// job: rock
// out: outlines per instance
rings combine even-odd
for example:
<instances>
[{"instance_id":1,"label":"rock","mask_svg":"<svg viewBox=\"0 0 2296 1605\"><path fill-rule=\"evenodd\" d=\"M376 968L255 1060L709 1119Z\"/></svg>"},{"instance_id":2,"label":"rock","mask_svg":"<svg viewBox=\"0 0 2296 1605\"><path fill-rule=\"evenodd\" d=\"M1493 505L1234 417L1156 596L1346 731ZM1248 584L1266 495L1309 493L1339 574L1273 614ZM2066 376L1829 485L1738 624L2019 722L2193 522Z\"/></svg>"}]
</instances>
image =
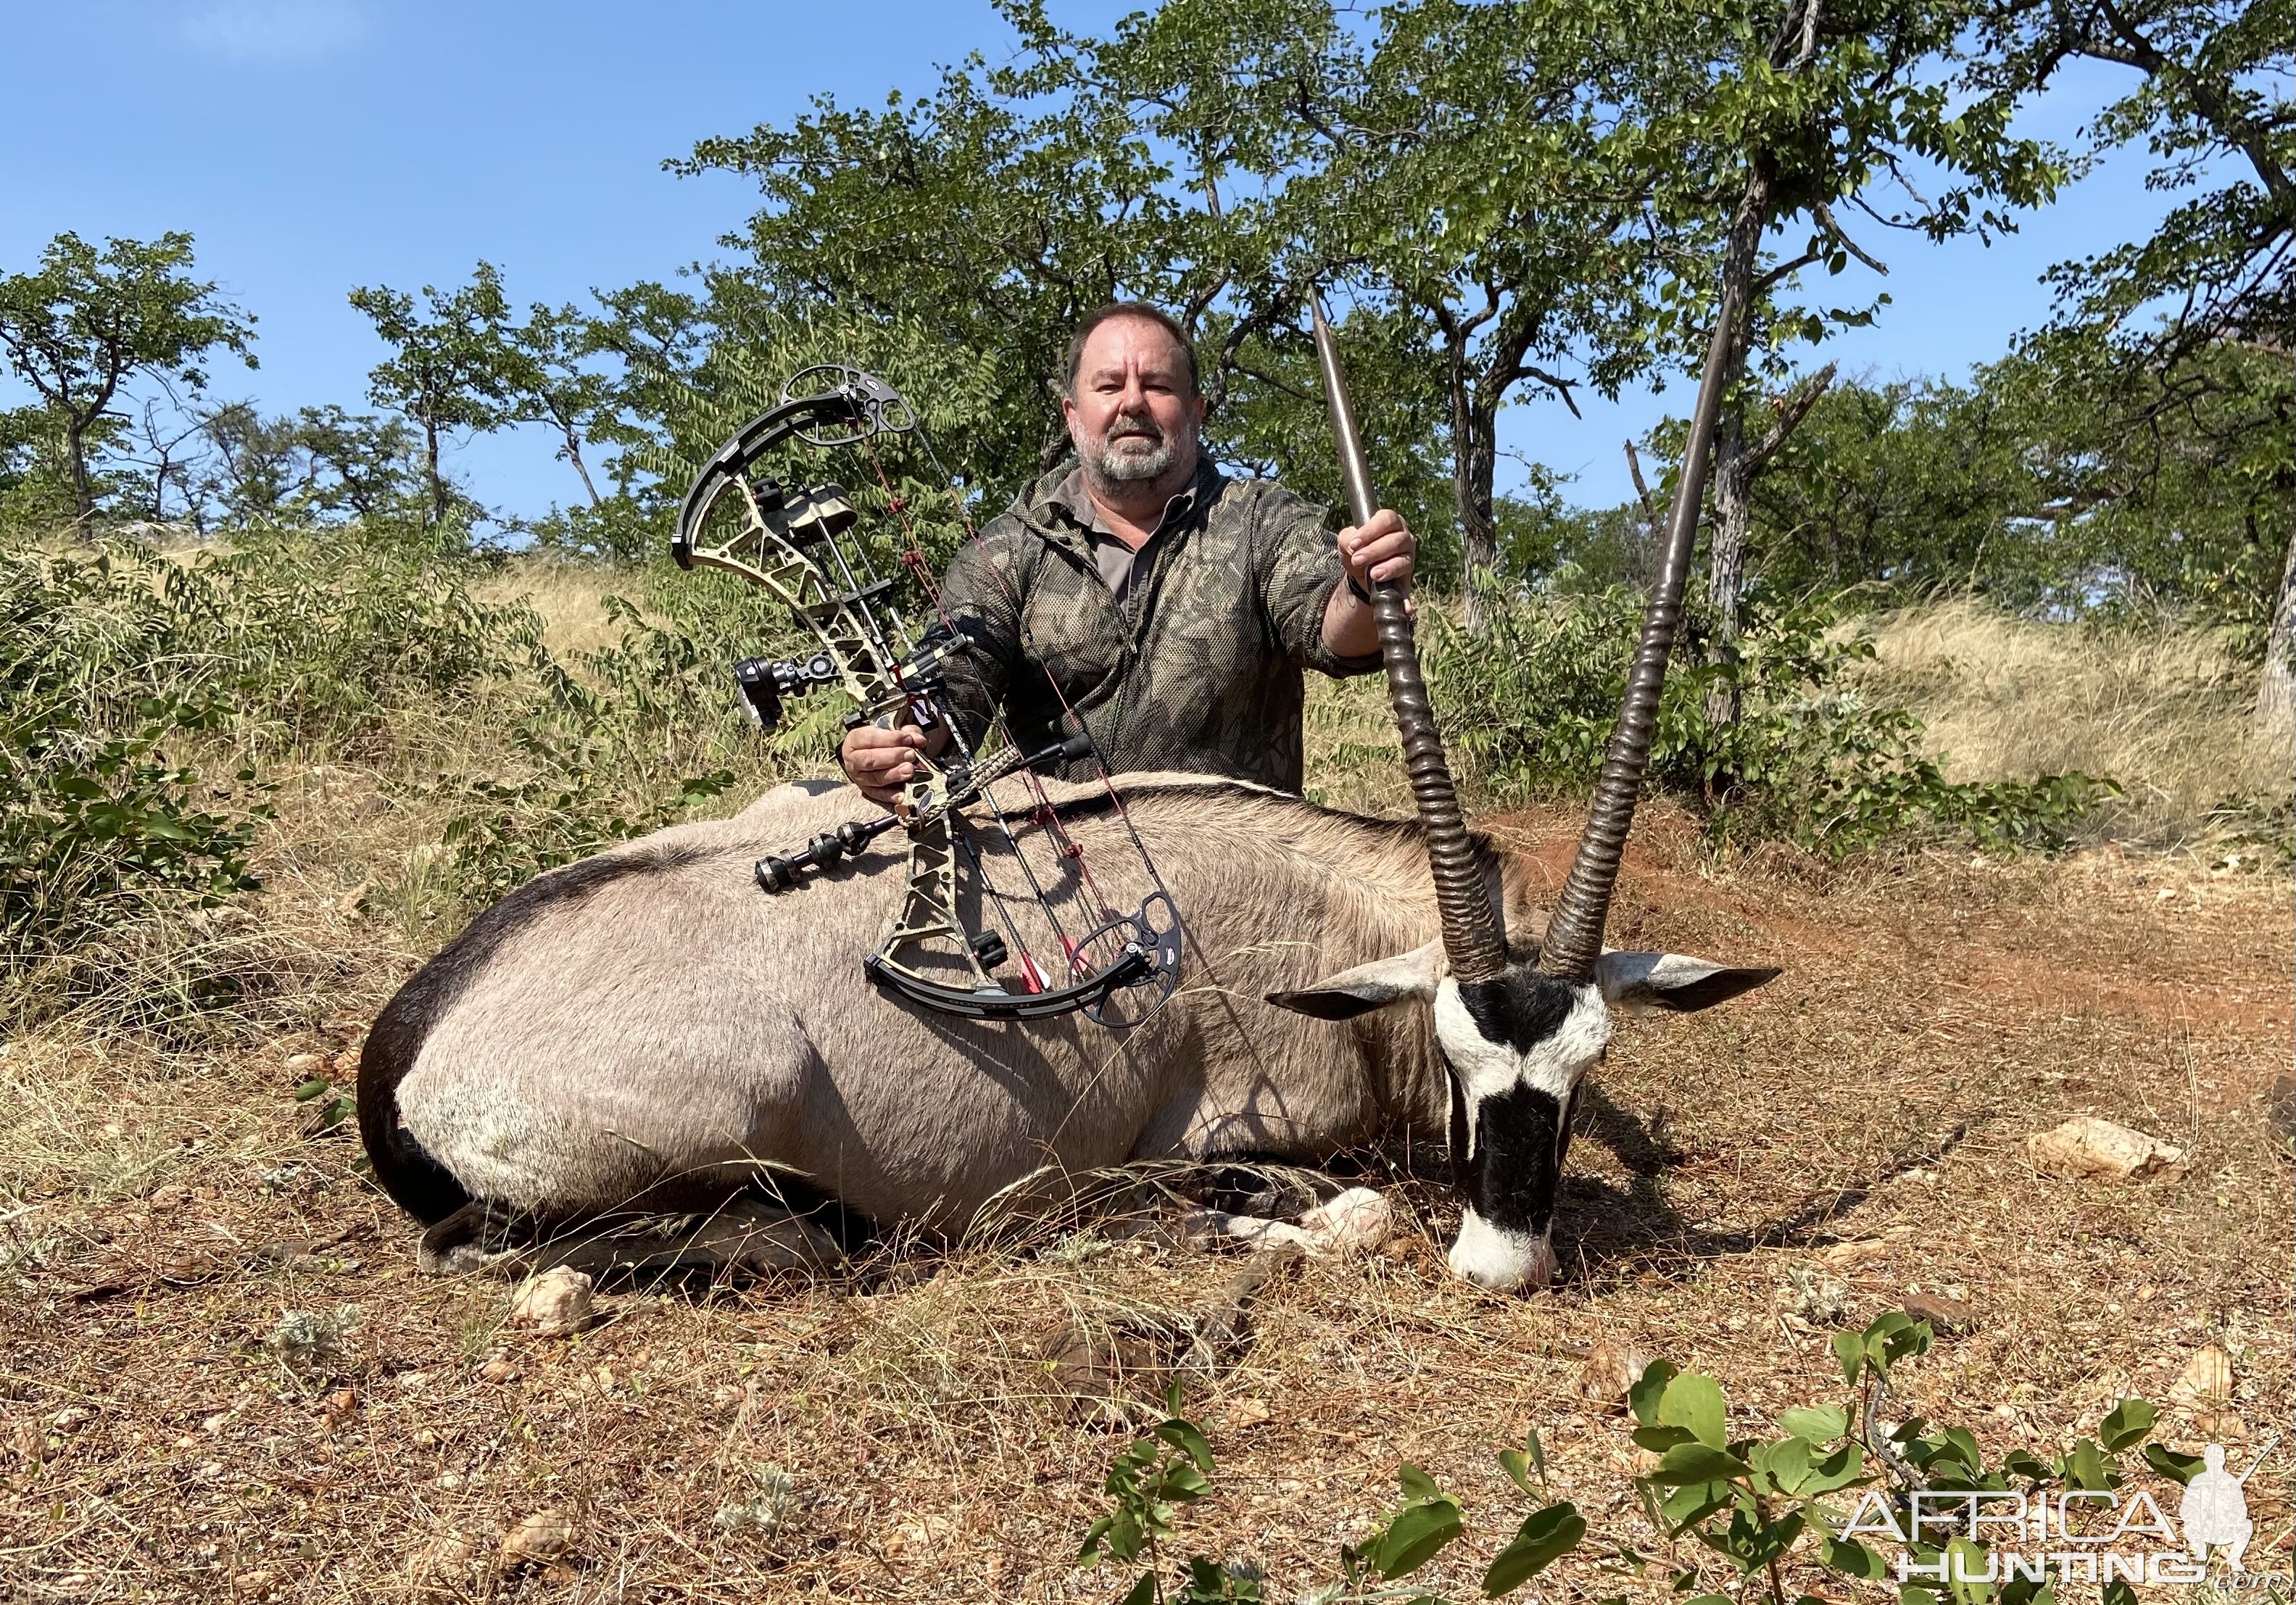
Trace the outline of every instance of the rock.
<instances>
[{"instance_id":1,"label":"rock","mask_svg":"<svg viewBox=\"0 0 2296 1605\"><path fill-rule=\"evenodd\" d=\"M1793 1266L1787 1271L1793 1298L1790 1314L1814 1327L1833 1327L1841 1325L1846 1316L1847 1288L1838 1278Z\"/></svg>"},{"instance_id":2,"label":"rock","mask_svg":"<svg viewBox=\"0 0 2296 1605\"><path fill-rule=\"evenodd\" d=\"M2212 1344L2197 1350L2169 1390L2170 1401L2194 1408L2220 1409L2231 1396L2235 1376L2231 1357L2224 1348Z\"/></svg>"},{"instance_id":3,"label":"rock","mask_svg":"<svg viewBox=\"0 0 2296 1605\"><path fill-rule=\"evenodd\" d=\"M549 1561L567 1553L573 1548L576 1534L572 1522L560 1511L546 1509L529 1515L505 1533L500 1546L504 1561L512 1563Z\"/></svg>"},{"instance_id":4,"label":"rock","mask_svg":"<svg viewBox=\"0 0 2296 1605\"><path fill-rule=\"evenodd\" d=\"M1595 1343L1587 1354L1577 1384L1577 1392L1587 1399L1614 1407L1624 1404L1634 1384L1637 1382L1649 1363L1644 1355L1628 1345L1605 1341Z\"/></svg>"},{"instance_id":5,"label":"rock","mask_svg":"<svg viewBox=\"0 0 2296 1605\"><path fill-rule=\"evenodd\" d=\"M540 1336L565 1336L579 1331L594 1319L594 1280L588 1274L561 1265L528 1281L516 1294L509 1314L512 1323L529 1326Z\"/></svg>"},{"instance_id":6,"label":"rock","mask_svg":"<svg viewBox=\"0 0 2296 1605\"><path fill-rule=\"evenodd\" d=\"M1832 1269L1845 1269L1881 1257L1887 1251L1888 1244L1877 1240L1835 1242L1821 1250L1819 1257L1822 1263Z\"/></svg>"},{"instance_id":7,"label":"rock","mask_svg":"<svg viewBox=\"0 0 2296 1605\"><path fill-rule=\"evenodd\" d=\"M1370 1188L1351 1187L1302 1216L1297 1224L1214 1209L1192 1210L1181 1222L1182 1233L1191 1241L1202 1242L1226 1239L1247 1242L1256 1249L1296 1249L1317 1257L1353 1258L1374 1252L1395 1235L1391 1205L1384 1196Z\"/></svg>"},{"instance_id":8,"label":"rock","mask_svg":"<svg viewBox=\"0 0 2296 1605\"><path fill-rule=\"evenodd\" d=\"M1391 1204L1385 1196L1369 1188L1350 1187L1303 1216L1299 1224L1320 1247L1321 1253L1343 1257L1352 1257L1375 1251L1395 1235Z\"/></svg>"},{"instance_id":9,"label":"rock","mask_svg":"<svg viewBox=\"0 0 2296 1605\"><path fill-rule=\"evenodd\" d=\"M2075 1116L2049 1131L2030 1135L2027 1140L2029 1156L2038 1169L2067 1176L2128 1180L2151 1175L2181 1161L2183 1151L2145 1134L2095 1116Z\"/></svg>"},{"instance_id":10,"label":"rock","mask_svg":"<svg viewBox=\"0 0 2296 1605\"><path fill-rule=\"evenodd\" d=\"M516 1380L520 1374L518 1369L506 1354L497 1351L488 1355L478 1369L478 1376L482 1381L497 1384Z\"/></svg>"},{"instance_id":11,"label":"rock","mask_svg":"<svg viewBox=\"0 0 2296 1605\"><path fill-rule=\"evenodd\" d=\"M304 1052L290 1055L283 1062L283 1069L291 1074L310 1077L328 1063L328 1056L315 1052Z\"/></svg>"},{"instance_id":12,"label":"rock","mask_svg":"<svg viewBox=\"0 0 2296 1605\"><path fill-rule=\"evenodd\" d=\"M1906 1296L1901 1306L1904 1312L1917 1321L1927 1322L1938 1336L1960 1336L1973 1331L1977 1323L1977 1314L1973 1306L1966 1301L1937 1292L1917 1292Z\"/></svg>"}]
</instances>

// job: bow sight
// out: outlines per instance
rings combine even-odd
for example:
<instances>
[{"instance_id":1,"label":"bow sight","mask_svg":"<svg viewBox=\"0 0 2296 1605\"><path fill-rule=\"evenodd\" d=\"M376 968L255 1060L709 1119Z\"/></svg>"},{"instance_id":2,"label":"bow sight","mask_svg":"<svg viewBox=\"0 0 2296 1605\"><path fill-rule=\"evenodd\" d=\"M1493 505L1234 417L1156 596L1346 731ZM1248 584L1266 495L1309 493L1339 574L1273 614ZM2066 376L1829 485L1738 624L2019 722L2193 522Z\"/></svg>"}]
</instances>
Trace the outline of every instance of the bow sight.
<instances>
[{"instance_id":1,"label":"bow sight","mask_svg":"<svg viewBox=\"0 0 2296 1605\"><path fill-rule=\"evenodd\" d=\"M893 813L845 823L756 864L758 884L767 893L787 892L857 856L898 824L909 839L908 881L889 932L864 966L872 979L926 1007L980 1019L1045 1018L1079 1010L1103 1025L1136 1025L1174 991L1181 954L1177 913L1103 770L1100 779L1152 888L1128 914L1110 906L1038 777L1040 770L1095 756L1090 732L1072 711L1075 733L1039 751L1023 752L995 717L977 751L946 709L951 674L962 674L976 642L939 608L928 561L888 482L887 509L902 519L903 558L939 617L929 629L913 632L894 603L895 578L880 577L856 531L860 517L841 485L797 486L752 472L768 451L792 442L818 448L860 446L875 464L875 438L914 434L931 456L908 404L883 381L849 366L807 368L791 381L779 405L751 420L714 454L686 496L670 550L679 566L724 568L774 594L819 640L820 649L804 659L744 659L734 669L742 703L766 731L781 725L788 699L837 686L852 700L844 725L909 724L943 735L939 757L922 760ZM989 880L990 860L1009 859L1027 882L1026 895L1002 891ZM966 872L965 905L995 916L995 928L974 929L960 911L959 863ZM994 788L1009 779L1025 790L1009 807ZM985 834L968 811L977 807L994 828Z\"/></svg>"}]
</instances>

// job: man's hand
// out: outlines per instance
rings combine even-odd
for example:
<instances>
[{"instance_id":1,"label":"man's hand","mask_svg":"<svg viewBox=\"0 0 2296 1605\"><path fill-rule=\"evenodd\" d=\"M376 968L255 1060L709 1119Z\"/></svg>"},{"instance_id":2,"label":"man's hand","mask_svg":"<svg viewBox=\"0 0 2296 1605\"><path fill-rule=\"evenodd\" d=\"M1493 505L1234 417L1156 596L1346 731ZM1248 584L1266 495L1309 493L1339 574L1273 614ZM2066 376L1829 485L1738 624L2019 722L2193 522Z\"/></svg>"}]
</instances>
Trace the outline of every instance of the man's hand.
<instances>
[{"instance_id":1,"label":"man's hand","mask_svg":"<svg viewBox=\"0 0 2296 1605\"><path fill-rule=\"evenodd\" d=\"M1377 581L1391 581L1407 592L1414 564L1415 538L1396 512L1382 508L1363 526L1342 528L1337 537L1339 552L1350 577L1368 594Z\"/></svg>"},{"instance_id":2,"label":"man's hand","mask_svg":"<svg viewBox=\"0 0 2296 1605\"><path fill-rule=\"evenodd\" d=\"M865 798L890 809L898 801L902 787L920 772L918 755L928 748L926 734L911 725L888 730L873 725L861 725L848 732L839 749L840 765Z\"/></svg>"},{"instance_id":3,"label":"man's hand","mask_svg":"<svg viewBox=\"0 0 2296 1605\"><path fill-rule=\"evenodd\" d=\"M1376 582L1391 582L1407 592L1414 564L1415 539L1398 513L1382 508L1360 527L1343 528L1337 536L1338 550L1349 577L1368 594ZM1334 655L1345 658L1365 658L1379 651L1375 618L1371 606L1345 584L1333 587L1322 626L1324 643Z\"/></svg>"}]
</instances>

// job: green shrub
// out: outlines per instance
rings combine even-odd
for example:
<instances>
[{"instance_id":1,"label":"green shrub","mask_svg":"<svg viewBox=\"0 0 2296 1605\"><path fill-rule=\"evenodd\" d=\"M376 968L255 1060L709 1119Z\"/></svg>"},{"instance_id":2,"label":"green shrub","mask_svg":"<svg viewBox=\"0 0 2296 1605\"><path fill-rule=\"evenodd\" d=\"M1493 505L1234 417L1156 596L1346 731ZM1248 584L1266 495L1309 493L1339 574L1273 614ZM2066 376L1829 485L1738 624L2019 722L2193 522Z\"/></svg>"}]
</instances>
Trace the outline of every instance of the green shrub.
<instances>
[{"instance_id":1,"label":"green shrub","mask_svg":"<svg viewBox=\"0 0 2296 1605\"><path fill-rule=\"evenodd\" d=\"M213 711L157 697L139 704L136 723L125 733L96 736L58 722L34 726L12 718L0 724L0 935L9 971L19 973L163 905L208 908L253 885L247 857L259 823L271 815L250 770L239 773L240 797L220 792L209 798L223 813L202 806L200 771L164 756L163 745L213 723Z\"/></svg>"},{"instance_id":2,"label":"green shrub","mask_svg":"<svg viewBox=\"0 0 2296 1605\"><path fill-rule=\"evenodd\" d=\"M1784 839L1834 856L1893 839L1955 835L1989 848L2059 848L2087 808L2119 790L2114 782L2074 773L2030 782L1953 782L1921 748L1922 724L1903 708L1872 702L1849 684L1849 667L1874 652L1870 643L1831 638L1824 612L1805 606L1755 621L1743 638L1736 673L1742 709L1734 724L1708 717L1709 692L1724 671L1678 651L1662 694L1645 785L1704 810L1718 839ZM1503 798L1590 791L1620 704L1642 610L1637 598L1619 588L1585 597L1521 602L1493 610L1488 635L1475 639L1437 617L1429 674L1444 725L1466 769Z\"/></svg>"}]
</instances>

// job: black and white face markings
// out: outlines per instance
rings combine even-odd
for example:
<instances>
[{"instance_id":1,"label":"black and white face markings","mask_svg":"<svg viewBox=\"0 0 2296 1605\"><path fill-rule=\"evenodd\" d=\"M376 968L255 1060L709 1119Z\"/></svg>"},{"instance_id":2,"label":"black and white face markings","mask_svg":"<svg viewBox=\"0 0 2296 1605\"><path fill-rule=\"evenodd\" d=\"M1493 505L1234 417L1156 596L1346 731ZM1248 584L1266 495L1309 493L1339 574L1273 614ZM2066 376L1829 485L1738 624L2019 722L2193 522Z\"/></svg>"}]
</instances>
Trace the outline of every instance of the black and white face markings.
<instances>
[{"instance_id":1,"label":"black and white face markings","mask_svg":"<svg viewBox=\"0 0 2296 1605\"><path fill-rule=\"evenodd\" d=\"M1441 984L1435 1003L1437 1043L1464 1094L1470 1145L1467 1164L1468 1196L1460 1234L1448 1257L1454 1272L1488 1287L1542 1286L1553 1274L1552 1226L1578 1080L1602 1057L1611 1032L1608 1011L1599 988L1517 969L1489 981Z\"/></svg>"}]
</instances>

